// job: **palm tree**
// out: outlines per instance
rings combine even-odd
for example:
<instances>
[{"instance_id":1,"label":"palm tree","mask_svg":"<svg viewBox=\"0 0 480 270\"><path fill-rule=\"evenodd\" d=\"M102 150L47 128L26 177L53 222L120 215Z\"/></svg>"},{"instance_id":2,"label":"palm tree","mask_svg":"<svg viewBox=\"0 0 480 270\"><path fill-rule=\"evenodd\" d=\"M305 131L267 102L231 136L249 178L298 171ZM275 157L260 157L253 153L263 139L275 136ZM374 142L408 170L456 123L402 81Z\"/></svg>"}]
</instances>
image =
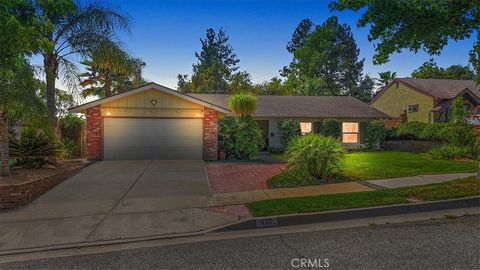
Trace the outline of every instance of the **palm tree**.
<instances>
[{"instance_id":1,"label":"palm tree","mask_svg":"<svg viewBox=\"0 0 480 270\"><path fill-rule=\"evenodd\" d=\"M239 93L230 97L228 101L228 106L236 115L243 116L247 116L253 114L256 110L257 100L255 96L251 94L247 93Z\"/></svg>"},{"instance_id":2,"label":"palm tree","mask_svg":"<svg viewBox=\"0 0 480 270\"><path fill-rule=\"evenodd\" d=\"M85 57L95 48L104 41L113 38L113 34L116 29L128 29L129 23L127 18L115 10L93 3L82 5L78 2L71 0L57 0L55 1L36 1L36 9L38 13L50 23L52 27L46 27L43 31L44 42L42 42L40 53L43 57L44 62L43 66L46 77L47 93L47 106L52 126L56 126L56 109L55 105L56 95L55 87L57 78L61 77L65 85L71 89L75 89L78 84L78 71L77 67L70 57L75 56Z\"/></svg>"},{"instance_id":3,"label":"palm tree","mask_svg":"<svg viewBox=\"0 0 480 270\"><path fill-rule=\"evenodd\" d=\"M379 77L380 78L376 79L377 83L375 84L381 88L385 87L386 86L392 81L396 78L397 73L396 72L386 71L387 72L382 72L378 73Z\"/></svg>"},{"instance_id":4,"label":"palm tree","mask_svg":"<svg viewBox=\"0 0 480 270\"><path fill-rule=\"evenodd\" d=\"M90 53L88 60L85 60L81 63L86 66L87 71L79 76L84 78L80 84L84 89L82 93L84 97L91 95L96 95L102 97L108 97L121 91L130 90L128 89L139 87L142 81L142 70L146 64L140 59L132 57L123 50L119 44L111 41L105 41L100 46Z\"/></svg>"},{"instance_id":5,"label":"palm tree","mask_svg":"<svg viewBox=\"0 0 480 270\"><path fill-rule=\"evenodd\" d=\"M10 173L9 166L9 128L10 116L13 115L17 116L21 115L23 122L34 115L43 116L45 111L44 103L37 97L34 83L33 72L25 59L17 60L16 66L9 71L2 70L0 73L0 106L1 122L0 135L1 139L0 154L1 163L0 170L0 177L9 177Z\"/></svg>"}]
</instances>

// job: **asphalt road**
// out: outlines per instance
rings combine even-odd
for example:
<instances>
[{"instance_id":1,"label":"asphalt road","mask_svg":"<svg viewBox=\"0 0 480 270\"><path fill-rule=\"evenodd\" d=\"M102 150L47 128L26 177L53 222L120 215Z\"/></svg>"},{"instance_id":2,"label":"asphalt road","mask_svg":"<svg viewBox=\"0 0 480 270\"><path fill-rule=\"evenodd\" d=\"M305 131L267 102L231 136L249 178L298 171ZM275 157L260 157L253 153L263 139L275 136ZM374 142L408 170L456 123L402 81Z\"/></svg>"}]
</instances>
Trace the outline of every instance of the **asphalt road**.
<instances>
[{"instance_id":1,"label":"asphalt road","mask_svg":"<svg viewBox=\"0 0 480 270\"><path fill-rule=\"evenodd\" d=\"M327 262L330 269L480 269L480 216L469 216L455 219L446 219L387 225L306 233L300 233L205 242L180 245L138 249L118 252L21 262L0 265L0 269L226 269L304 269L301 259L310 259L310 269L326 269Z\"/></svg>"}]
</instances>

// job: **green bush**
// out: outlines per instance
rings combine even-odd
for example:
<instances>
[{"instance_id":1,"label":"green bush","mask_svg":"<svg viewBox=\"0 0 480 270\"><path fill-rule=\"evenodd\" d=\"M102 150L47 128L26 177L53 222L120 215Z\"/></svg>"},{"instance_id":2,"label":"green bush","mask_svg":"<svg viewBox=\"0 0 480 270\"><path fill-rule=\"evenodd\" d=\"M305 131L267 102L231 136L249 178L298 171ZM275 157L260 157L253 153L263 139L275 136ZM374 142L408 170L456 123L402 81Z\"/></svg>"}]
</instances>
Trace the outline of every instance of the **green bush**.
<instances>
[{"instance_id":1,"label":"green bush","mask_svg":"<svg viewBox=\"0 0 480 270\"><path fill-rule=\"evenodd\" d=\"M239 93L234 95L233 95L229 98L228 102L228 106L236 115L241 116L245 116L250 115L254 113L256 109L257 101L256 97L254 95L247 93Z\"/></svg>"},{"instance_id":2,"label":"green bush","mask_svg":"<svg viewBox=\"0 0 480 270\"><path fill-rule=\"evenodd\" d=\"M303 136L292 139L287 149L287 165L289 170L296 170L305 171L312 176L321 179L328 179L335 176L340 170L340 164L344 159L345 151L341 142L334 138L310 134Z\"/></svg>"},{"instance_id":3,"label":"green bush","mask_svg":"<svg viewBox=\"0 0 480 270\"><path fill-rule=\"evenodd\" d=\"M49 163L49 157L56 155L56 147L54 141L56 141L43 130L28 127L21 130L20 136L12 138L10 142L10 154L15 160L15 165L21 166L25 168L39 168Z\"/></svg>"},{"instance_id":4,"label":"green bush","mask_svg":"<svg viewBox=\"0 0 480 270\"><path fill-rule=\"evenodd\" d=\"M380 145L385 139L387 134L386 133L386 129L383 122L381 121L375 120L373 121L365 122L360 125L361 129L361 133L362 143L364 143L367 149L371 149L378 148Z\"/></svg>"},{"instance_id":5,"label":"green bush","mask_svg":"<svg viewBox=\"0 0 480 270\"><path fill-rule=\"evenodd\" d=\"M403 123L398 126L396 136L400 139L419 140L438 141L445 140L444 135L448 126L446 123L429 123L417 122L413 122Z\"/></svg>"},{"instance_id":6,"label":"green bush","mask_svg":"<svg viewBox=\"0 0 480 270\"><path fill-rule=\"evenodd\" d=\"M286 119L278 123L278 129L280 134L280 138L281 144L285 150L292 138L293 138L301 136L301 133L300 122L296 120L290 119Z\"/></svg>"},{"instance_id":7,"label":"green bush","mask_svg":"<svg viewBox=\"0 0 480 270\"><path fill-rule=\"evenodd\" d=\"M428 152L428 154L431 158L436 159L477 159L478 157L478 151L471 147L461 146L456 146L451 144L447 144L433 149Z\"/></svg>"},{"instance_id":8,"label":"green bush","mask_svg":"<svg viewBox=\"0 0 480 270\"><path fill-rule=\"evenodd\" d=\"M59 123L60 131L62 135L63 138L67 140L77 141L80 135L82 127L85 123L84 119L81 118L73 114L69 114L64 117L59 119Z\"/></svg>"},{"instance_id":9,"label":"green bush","mask_svg":"<svg viewBox=\"0 0 480 270\"><path fill-rule=\"evenodd\" d=\"M411 140L419 139L419 135L424 129L426 125L429 125L427 123L412 121L414 122L409 122L400 124L397 128L397 136L402 139L413 139Z\"/></svg>"},{"instance_id":10,"label":"green bush","mask_svg":"<svg viewBox=\"0 0 480 270\"><path fill-rule=\"evenodd\" d=\"M327 137L340 138L341 138L342 130L342 124L341 122L337 120L329 119L317 124L317 129L318 127L317 133Z\"/></svg>"},{"instance_id":11,"label":"green bush","mask_svg":"<svg viewBox=\"0 0 480 270\"><path fill-rule=\"evenodd\" d=\"M244 116L236 118L227 116L220 120L219 125L219 142L220 150L224 152L227 159L239 159L241 160L252 159L259 154L259 149L265 148L265 141L263 137L262 132L257 123L251 116Z\"/></svg>"},{"instance_id":12,"label":"green bush","mask_svg":"<svg viewBox=\"0 0 480 270\"><path fill-rule=\"evenodd\" d=\"M70 159L76 157L78 153L79 149L79 148L78 144L74 141L69 139L65 139L60 145L60 150L59 148L60 156L63 159Z\"/></svg>"}]
</instances>

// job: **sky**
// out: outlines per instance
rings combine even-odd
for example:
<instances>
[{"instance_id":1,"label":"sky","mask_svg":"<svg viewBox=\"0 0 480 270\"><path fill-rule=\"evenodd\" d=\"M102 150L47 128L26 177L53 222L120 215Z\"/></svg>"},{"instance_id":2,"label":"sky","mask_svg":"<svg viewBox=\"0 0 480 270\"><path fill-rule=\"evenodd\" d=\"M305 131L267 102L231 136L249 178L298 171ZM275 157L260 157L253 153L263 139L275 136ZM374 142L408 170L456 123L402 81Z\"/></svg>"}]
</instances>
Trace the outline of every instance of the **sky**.
<instances>
[{"instance_id":1,"label":"sky","mask_svg":"<svg viewBox=\"0 0 480 270\"><path fill-rule=\"evenodd\" d=\"M374 44L367 40L368 28L358 28L355 23L361 15L351 11L331 12L328 8L329 0L223 0L205 0L101 0L106 4L116 8L128 15L131 21L130 33L120 33L119 37L126 47L129 53L144 60L147 65L144 71L145 79L176 89L178 74L191 74L192 65L196 60L194 53L200 50L200 38L204 37L207 28L224 28L230 37L230 43L240 60L240 70L245 70L250 73L254 82L266 81L279 74L279 70L290 62L292 57L286 50L286 45L299 22L305 18L309 18L316 24L322 24L329 16L337 16L340 22L350 25L360 51L361 58L365 58L364 73L376 78L378 72L390 70L397 72L397 77L409 76L412 71L431 58L435 60L439 66L448 66L452 64L468 65L468 53L474 42L473 38L458 42L451 41L444 49L441 55L433 57L421 52L416 54L408 51L392 55L389 62L383 65L373 65Z\"/></svg>"}]
</instances>

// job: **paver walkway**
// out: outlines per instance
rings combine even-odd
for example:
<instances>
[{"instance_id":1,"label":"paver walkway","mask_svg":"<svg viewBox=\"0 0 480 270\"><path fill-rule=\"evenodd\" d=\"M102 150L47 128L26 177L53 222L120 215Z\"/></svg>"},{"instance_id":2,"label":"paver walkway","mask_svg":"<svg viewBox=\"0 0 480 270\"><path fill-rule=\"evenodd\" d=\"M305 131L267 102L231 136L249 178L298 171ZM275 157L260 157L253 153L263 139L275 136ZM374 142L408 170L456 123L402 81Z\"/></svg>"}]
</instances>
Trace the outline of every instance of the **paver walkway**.
<instances>
[{"instance_id":1,"label":"paver walkway","mask_svg":"<svg viewBox=\"0 0 480 270\"><path fill-rule=\"evenodd\" d=\"M447 181L475 176L475 173L456 173L452 174L423 175L417 176L396 178L366 181L367 185L361 182L350 182L312 186L259 190L244 192L221 193L213 195L211 204L216 205L221 205L240 204L263 200L284 198L297 197L343 193L366 191L374 190L376 188L393 188L402 187L423 185Z\"/></svg>"}]
</instances>

